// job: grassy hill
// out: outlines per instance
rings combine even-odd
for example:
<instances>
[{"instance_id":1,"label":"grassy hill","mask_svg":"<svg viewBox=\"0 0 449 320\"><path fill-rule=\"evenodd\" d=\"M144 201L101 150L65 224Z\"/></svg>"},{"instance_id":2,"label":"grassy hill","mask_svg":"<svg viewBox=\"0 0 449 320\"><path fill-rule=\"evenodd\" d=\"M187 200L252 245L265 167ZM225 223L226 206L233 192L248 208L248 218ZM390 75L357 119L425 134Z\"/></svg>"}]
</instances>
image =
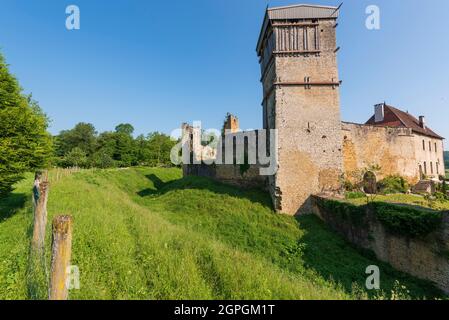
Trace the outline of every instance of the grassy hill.
<instances>
[{"instance_id":1,"label":"grassy hill","mask_svg":"<svg viewBox=\"0 0 449 320\"><path fill-rule=\"evenodd\" d=\"M215 183L207 179L191 177L182 179L179 169L138 169L125 170L85 171L68 176L52 182L49 201L49 222L55 214L72 214L75 222L72 263L80 268L81 276L81 288L70 292L70 299L353 299L375 297L389 298L392 290L401 293L396 281L408 288L410 298L438 298L442 294L428 283L405 275L378 261L370 254L356 250L331 231L313 215L296 218L278 215L272 211L269 197L263 192L255 190L245 191ZM18 185L16 191L6 199L0 200L0 299L13 299L46 298L47 286L44 274L31 268L28 255L32 219L30 186L32 182L31 176ZM381 292L364 292L366 267L377 264L381 269ZM46 267L49 268L51 236L47 229Z\"/></svg>"}]
</instances>

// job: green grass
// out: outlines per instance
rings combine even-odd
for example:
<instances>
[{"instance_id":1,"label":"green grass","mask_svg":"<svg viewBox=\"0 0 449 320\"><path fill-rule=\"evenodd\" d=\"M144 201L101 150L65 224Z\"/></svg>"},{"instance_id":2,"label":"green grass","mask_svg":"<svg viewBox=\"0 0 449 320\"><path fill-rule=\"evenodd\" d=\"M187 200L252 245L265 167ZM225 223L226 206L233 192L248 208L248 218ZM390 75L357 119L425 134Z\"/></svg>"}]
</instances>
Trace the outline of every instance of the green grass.
<instances>
[{"instance_id":1,"label":"green grass","mask_svg":"<svg viewBox=\"0 0 449 320\"><path fill-rule=\"evenodd\" d=\"M378 195L374 197L374 201L379 202L386 202L414 206L427 208L442 211L449 210L449 201L445 200L437 201L432 201L426 200L423 196L410 194L392 194L390 195ZM346 199L347 202L358 205L363 205L367 204L367 197L357 198L356 199L350 198Z\"/></svg>"},{"instance_id":2,"label":"green grass","mask_svg":"<svg viewBox=\"0 0 449 320\"><path fill-rule=\"evenodd\" d=\"M313 216L297 218L274 214L268 194L257 190L243 191L202 178L190 177L182 179L180 170L139 168L126 170L84 171L70 175L52 183L48 207L50 220L57 214L71 214L74 218L74 230L72 264L79 267L81 275L81 288L70 292L70 299L352 299L381 297L389 298L397 280L407 287L412 298L442 298L441 292L425 281L421 281L394 270L389 266L376 260L370 253L360 251L352 247ZM33 182L30 176L19 184L13 194L0 202L0 299L13 299L46 298L47 284L43 272L34 270L28 254L32 217L30 188ZM381 270L381 293L363 291L366 278L365 271L368 265L378 265ZM48 229L45 267L49 268L51 235Z\"/></svg>"}]
</instances>

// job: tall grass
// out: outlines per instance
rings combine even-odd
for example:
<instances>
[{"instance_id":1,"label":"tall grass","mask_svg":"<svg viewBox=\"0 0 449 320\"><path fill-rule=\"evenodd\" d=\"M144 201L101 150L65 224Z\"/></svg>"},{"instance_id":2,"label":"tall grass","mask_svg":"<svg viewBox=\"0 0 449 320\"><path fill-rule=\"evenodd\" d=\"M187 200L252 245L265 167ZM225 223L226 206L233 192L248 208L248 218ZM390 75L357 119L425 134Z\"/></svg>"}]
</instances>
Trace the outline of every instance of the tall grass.
<instances>
[{"instance_id":1,"label":"tall grass","mask_svg":"<svg viewBox=\"0 0 449 320\"><path fill-rule=\"evenodd\" d=\"M58 176L51 185L49 201L49 221L57 214L71 214L74 218L74 230L72 263L80 268L81 288L70 292L70 299L345 299L374 298L380 295L388 297L398 281L407 287L412 298L441 298L441 293L428 283L407 276L378 261L369 254L355 250L312 215L296 219L276 214L272 210L268 195L258 190L241 190L196 177L181 178L181 172L177 169L134 168L127 170L93 170ZM30 279L28 250L32 218L29 188L32 184L31 177L21 183L11 197L0 201L0 299L13 299L46 298L47 284L41 270ZM381 285L383 293L364 291L366 267L374 264L381 268ZM51 233L47 229L46 263L49 268Z\"/></svg>"}]
</instances>

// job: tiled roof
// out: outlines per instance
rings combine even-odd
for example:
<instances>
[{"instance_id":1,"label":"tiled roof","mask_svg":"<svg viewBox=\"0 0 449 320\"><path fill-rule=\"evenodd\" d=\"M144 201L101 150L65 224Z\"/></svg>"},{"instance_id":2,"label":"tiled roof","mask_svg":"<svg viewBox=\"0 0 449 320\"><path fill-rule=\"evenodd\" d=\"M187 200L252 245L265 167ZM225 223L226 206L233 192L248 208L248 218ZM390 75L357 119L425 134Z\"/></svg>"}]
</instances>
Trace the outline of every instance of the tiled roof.
<instances>
[{"instance_id":1,"label":"tiled roof","mask_svg":"<svg viewBox=\"0 0 449 320\"><path fill-rule=\"evenodd\" d=\"M413 132L424 135L434 138L441 139L445 139L439 135L432 130L426 125L425 128L421 127L418 119L412 115L407 112L405 112L391 106L385 104L384 109L384 120L380 122L375 122L375 116L371 117L366 124L371 125L379 126L396 127L400 127L412 129Z\"/></svg>"}]
</instances>

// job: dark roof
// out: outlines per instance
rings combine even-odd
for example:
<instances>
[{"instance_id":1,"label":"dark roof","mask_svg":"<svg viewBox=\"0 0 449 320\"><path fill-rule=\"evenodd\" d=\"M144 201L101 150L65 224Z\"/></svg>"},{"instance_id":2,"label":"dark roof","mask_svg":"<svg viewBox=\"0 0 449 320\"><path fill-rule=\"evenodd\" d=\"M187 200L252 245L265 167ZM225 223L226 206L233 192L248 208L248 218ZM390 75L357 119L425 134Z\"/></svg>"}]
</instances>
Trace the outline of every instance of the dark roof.
<instances>
[{"instance_id":1,"label":"dark roof","mask_svg":"<svg viewBox=\"0 0 449 320\"><path fill-rule=\"evenodd\" d=\"M384 120L380 122L375 122L375 118L374 114L366 123L368 125L380 126L393 127L399 127L412 129L415 133L439 139L444 139L443 137L437 134L426 125L425 128L421 127L418 119L412 115L407 112L405 112L391 106L384 104Z\"/></svg>"}]
</instances>

